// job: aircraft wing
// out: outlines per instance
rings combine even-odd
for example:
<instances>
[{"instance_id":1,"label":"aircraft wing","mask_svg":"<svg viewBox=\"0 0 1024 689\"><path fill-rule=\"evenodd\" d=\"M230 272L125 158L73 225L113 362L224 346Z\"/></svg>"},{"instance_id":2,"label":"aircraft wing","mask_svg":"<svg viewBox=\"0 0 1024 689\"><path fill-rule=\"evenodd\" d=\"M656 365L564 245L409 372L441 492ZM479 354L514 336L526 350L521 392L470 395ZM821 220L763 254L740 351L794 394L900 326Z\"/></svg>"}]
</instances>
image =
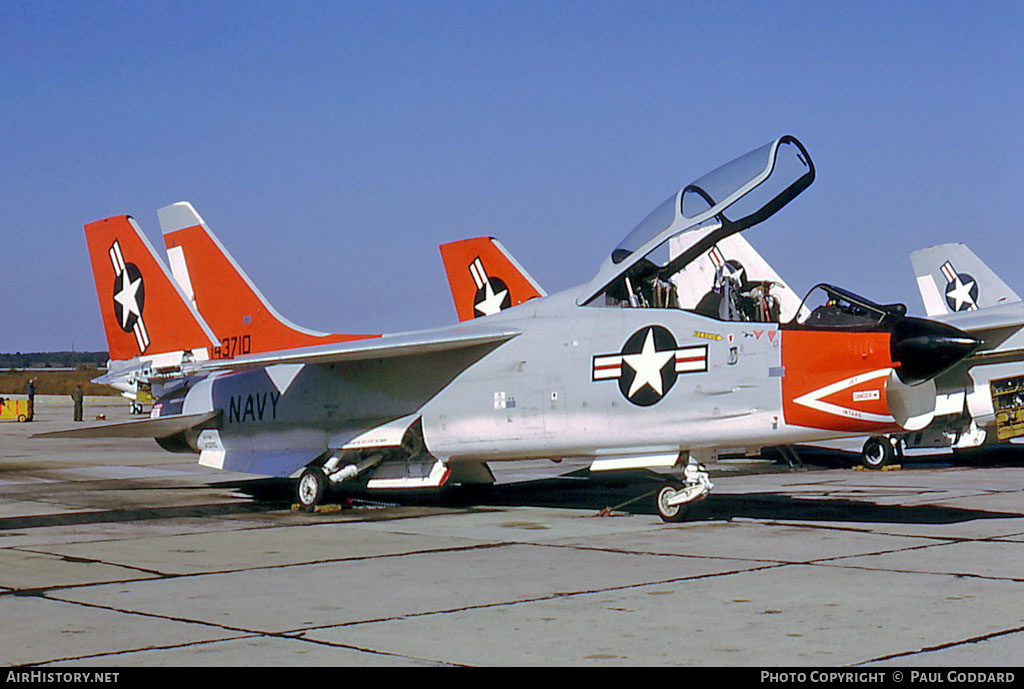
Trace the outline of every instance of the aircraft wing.
<instances>
[{"instance_id":1,"label":"aircraft wing","mask_svg":"<svg viewBox=\"0 0 1024 689\"><path fill-rule=\"evenodd\" d=\"M521 331L462 327L445 328L382 336L378 338L286 350L243 356L228 360L213 360L198 362L188 368L190 372L233 370L290 364L324 364L427 354L478 347L490 350L519 335Z\"/></svg>"},{"instance_id":2,"label":"aircraft wing","mask_svg":"<svg viewBox=\"0 0 1024 689\"><path fill-rule=\"evenodd\" d=\"M306 364L351 363L385 358L398 359L390 373L376 376L368 391L383 394L370 394L365 403L363 423L338 432L353 437L371 430L381 423L411 414L470 365L500 345L519 335L520 331L456 326L455 327L386 336L379 338L273 352L224 360L210 360L191 364L188 372L199 373L250 368L265 368L268 375L283 393ZM165 438L187 430L215 427L222 409L120 423L110 423L40 434L34 437L62 438L131 437ZM323 448L298 448L284 453L280 448L243 448L218 452L207 464L219 468L287 477L317 456Z\"/></svg>"},{"instance_id":3,"label":"aircraft wing","mask_svg":"<svg viewBox=\"0 0 1024 689\"><path fill-rule=\"evenodd\" d=\"M994 308L963 312L948 315L941 320L969 333L978 333L1014 330L1024 327L1024 308L1007 309L992 307Z\"/></svg>"},{"instance_id":4,"label":"aircraft wing","mask_svg":"<svg viewBox=\"0 0 1024 689\"><path fill-rule=\"evenodd\" d=\"M1024 327L1024 307L1019 302L998 307L991 307L975 311L965 311L948 315L941 320L981 339L983 343L980 349L965 360L965 364L972 365L1024 361L1024 350L1019 345L1019 338L1014 336Z\"/></svg>"},{"instance_id":5,"label":"aircraft wing","mask_svg":"<svg viewBox=\"0 0 1024 689\"><path fill-rule=\"evenodd\" d=\"M1024 302L1014 302L997 306L992 306L976 310L968 310L937 316L937 320L955 327L970 334L982 342L980 348L964 360L959 366L968 368L981 365L1024 361L1024 349L1020 345L1019 333L1024 329Z\"/></svg>"}]
</instances>

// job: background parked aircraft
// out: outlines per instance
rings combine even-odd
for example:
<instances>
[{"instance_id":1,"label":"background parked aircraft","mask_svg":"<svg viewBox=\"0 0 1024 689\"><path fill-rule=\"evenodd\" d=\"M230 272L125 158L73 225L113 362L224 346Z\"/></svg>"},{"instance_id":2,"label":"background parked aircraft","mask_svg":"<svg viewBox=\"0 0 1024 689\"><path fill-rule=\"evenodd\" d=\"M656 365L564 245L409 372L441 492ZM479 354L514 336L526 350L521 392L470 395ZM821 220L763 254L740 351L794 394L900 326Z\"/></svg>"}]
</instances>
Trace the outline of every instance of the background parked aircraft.
<instances>
[{"instance_id":1,"label":"background parked aircraft","mask_svg":"<svg viewBox=\"0 0 1024 689\"><path fill-rule=\"evenodd\" d=\"M901 441L909 448L953 448L958 451L1009 441L1024 436L1024 307L1016 293L963 243L948 243L911 252L911 259L920 293L927 315L970 333L983 341L979 351L937 379L936 420L924 430L887 438L873 437L865 446L863 454L866 465L880 468L899 455Z\"/></svg>"},{"instance_id":2,"label":"background parked aircraft","mask_svg":"<svg viewBox=\"0 0 1024 689\"><path fill-rule=\"evenodd\" d=\"M478 237L442 244L439 248L459 320L464 321L483 316L490 315L532 299L548 295L498 240L491 237Z\"/></svg>"}]
</instances>

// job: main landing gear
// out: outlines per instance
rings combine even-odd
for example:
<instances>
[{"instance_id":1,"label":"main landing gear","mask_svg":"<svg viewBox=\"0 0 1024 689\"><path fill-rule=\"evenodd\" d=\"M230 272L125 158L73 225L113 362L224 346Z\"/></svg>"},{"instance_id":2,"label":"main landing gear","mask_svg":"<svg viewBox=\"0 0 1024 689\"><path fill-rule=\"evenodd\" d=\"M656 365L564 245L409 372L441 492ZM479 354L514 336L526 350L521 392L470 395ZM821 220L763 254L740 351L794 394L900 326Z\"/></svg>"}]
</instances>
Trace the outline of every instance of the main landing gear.
<instances>
[{"instance_id":1,"label":"main landing gear","mask_svg":"<svg viewBox=\"0 0 1024 689\"><path fill-rule=\"evenodd\" d=\"M714 486L711 482L705 466L691 459L685 469L682 481L672 480L661 487L656 493L655 506L661 519L666 522L679 522L685 520L689 513L691 505L707 497Z\"/></svg>"},{"instance_id":2,"label":"main landing gear","mask_svg":"<svg viewBox=\"0 0 1024 689\"><path fill-rule=\"evenodd\" d=\"M343 464L341 454L332 455L322 466L316 465L308 465L300 476L296 488L296 496L300 509L310 512L315 511L316 507L323 502L332 484L355 478L380 464L384 457L380 452L373 452L361 457L348 457L359 460Z\"/></svg>"},{"instance_id":3,"label":"main landing gear","mask_svg":"<svg viewBox=\"0 0 1024 689\"><path fill-rule=\"evenodd\" d=\"M297 484L297 499L301 510L312 512L323 500L329 488L329 481L323 470L317 466L309 466L302 473Z\"/></svg>"}]
</instances>

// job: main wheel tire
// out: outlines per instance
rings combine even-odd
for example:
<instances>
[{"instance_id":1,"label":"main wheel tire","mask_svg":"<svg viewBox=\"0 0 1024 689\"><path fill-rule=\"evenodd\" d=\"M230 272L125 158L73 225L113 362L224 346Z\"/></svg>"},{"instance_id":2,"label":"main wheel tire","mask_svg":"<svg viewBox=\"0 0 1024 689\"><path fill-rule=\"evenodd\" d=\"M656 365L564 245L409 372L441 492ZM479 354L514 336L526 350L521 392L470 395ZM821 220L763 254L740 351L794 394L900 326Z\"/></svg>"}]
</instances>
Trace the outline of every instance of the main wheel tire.
<instances>
[{"instance_id":1,"label":"main wheel tire","mask_svg":"<svg viewBox=\"0 0 1024 689\"><path fill-rule=\"evenodd\" d=\"M671 523L683 521L686 519L689 513L690 505L686 504L670 506L666 503L680 490L679 484L664 484L658 491L655 500L655 506L659 516L663 521Z\"/></svg>"},{"instance_id":2,"label":"main wheel tire","mask_svg":"<svg viewBox=\"0 0 1024 689\"><path fill-rule=\"evenodd\" d=\"M311 513L323 500L327 493L329 486L329 482L321 467L307 467L299 478L296 489L297 499L301 509Z\"/></svg>"},{"instance_id":3,"label":"main wheel tire","mask_svg":"<svg viewBox=\"0 0 1024 689\"><path fill-rule=\"evenodd\" d=\"M879 470L891 463L895 455L895 451L892 444L889 439L883 436L873 436L866 441L862 449L861 458L862 465L868 469Z\"/></svg>"}]
</instances>

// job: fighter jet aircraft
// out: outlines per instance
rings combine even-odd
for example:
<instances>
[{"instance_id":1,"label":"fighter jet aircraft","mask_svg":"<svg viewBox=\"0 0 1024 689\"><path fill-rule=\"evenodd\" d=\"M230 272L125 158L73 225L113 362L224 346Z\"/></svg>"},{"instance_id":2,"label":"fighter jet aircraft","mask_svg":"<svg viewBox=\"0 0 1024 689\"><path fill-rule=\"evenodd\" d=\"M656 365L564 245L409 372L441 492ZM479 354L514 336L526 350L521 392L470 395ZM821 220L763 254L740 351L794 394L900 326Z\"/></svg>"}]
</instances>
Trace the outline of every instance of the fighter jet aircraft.
<instances>
[{"instance_id":1,"label":"fighter jet aircraft","mask_svg":"<svg viewBox=\"0 0 1024 689\"><path fill-rule=\"evenodd\" d=\"M1024 437L1024 307L1019 296L964 244L952 242L911 252L911 261L927 316L965 330L981 340L980 350L937 378L936 418L928 427L917 432L869 438L863 450L863 463L872 468L884 467L902 453L901 443L909 448L950 448L959 451Z\"/></svg>"},{"instance_id":2,"label":"fighter jet aircraft","mask_svg":"<svg viewBox=\"0 0 1024 689\"><path fill-rule=\"evenodd\" d=\"M634 469L675 470L658 492L656 506L663 520L683 519L689 504L705 497L713 486L701 461L722 447L759 447L925 427L934 415L935 377L975 350L979 342L953 326L906 316L903 305L879 305L832 285L820 285L784 325L767 309L758 321L728 309L686 310L671 302L670 278L727 237L749 229L773 216L811 184L815 174L809 153L795 137L785 135L696 180L675 193L637 225L607 257L590 282L450 327L183 365L197 376L184 392L159 403L155 419L64 432L60 435L148 436L200 452L200 464L230 470L297 478L300 504L312 509L332 484L361 477L369 488L436 487L449 483L486 483L493 479L486 463L510 459L591 457L591 471ZM88 225L86 233L131 226L124 217Z\"/></svg>"}]
</instances>

